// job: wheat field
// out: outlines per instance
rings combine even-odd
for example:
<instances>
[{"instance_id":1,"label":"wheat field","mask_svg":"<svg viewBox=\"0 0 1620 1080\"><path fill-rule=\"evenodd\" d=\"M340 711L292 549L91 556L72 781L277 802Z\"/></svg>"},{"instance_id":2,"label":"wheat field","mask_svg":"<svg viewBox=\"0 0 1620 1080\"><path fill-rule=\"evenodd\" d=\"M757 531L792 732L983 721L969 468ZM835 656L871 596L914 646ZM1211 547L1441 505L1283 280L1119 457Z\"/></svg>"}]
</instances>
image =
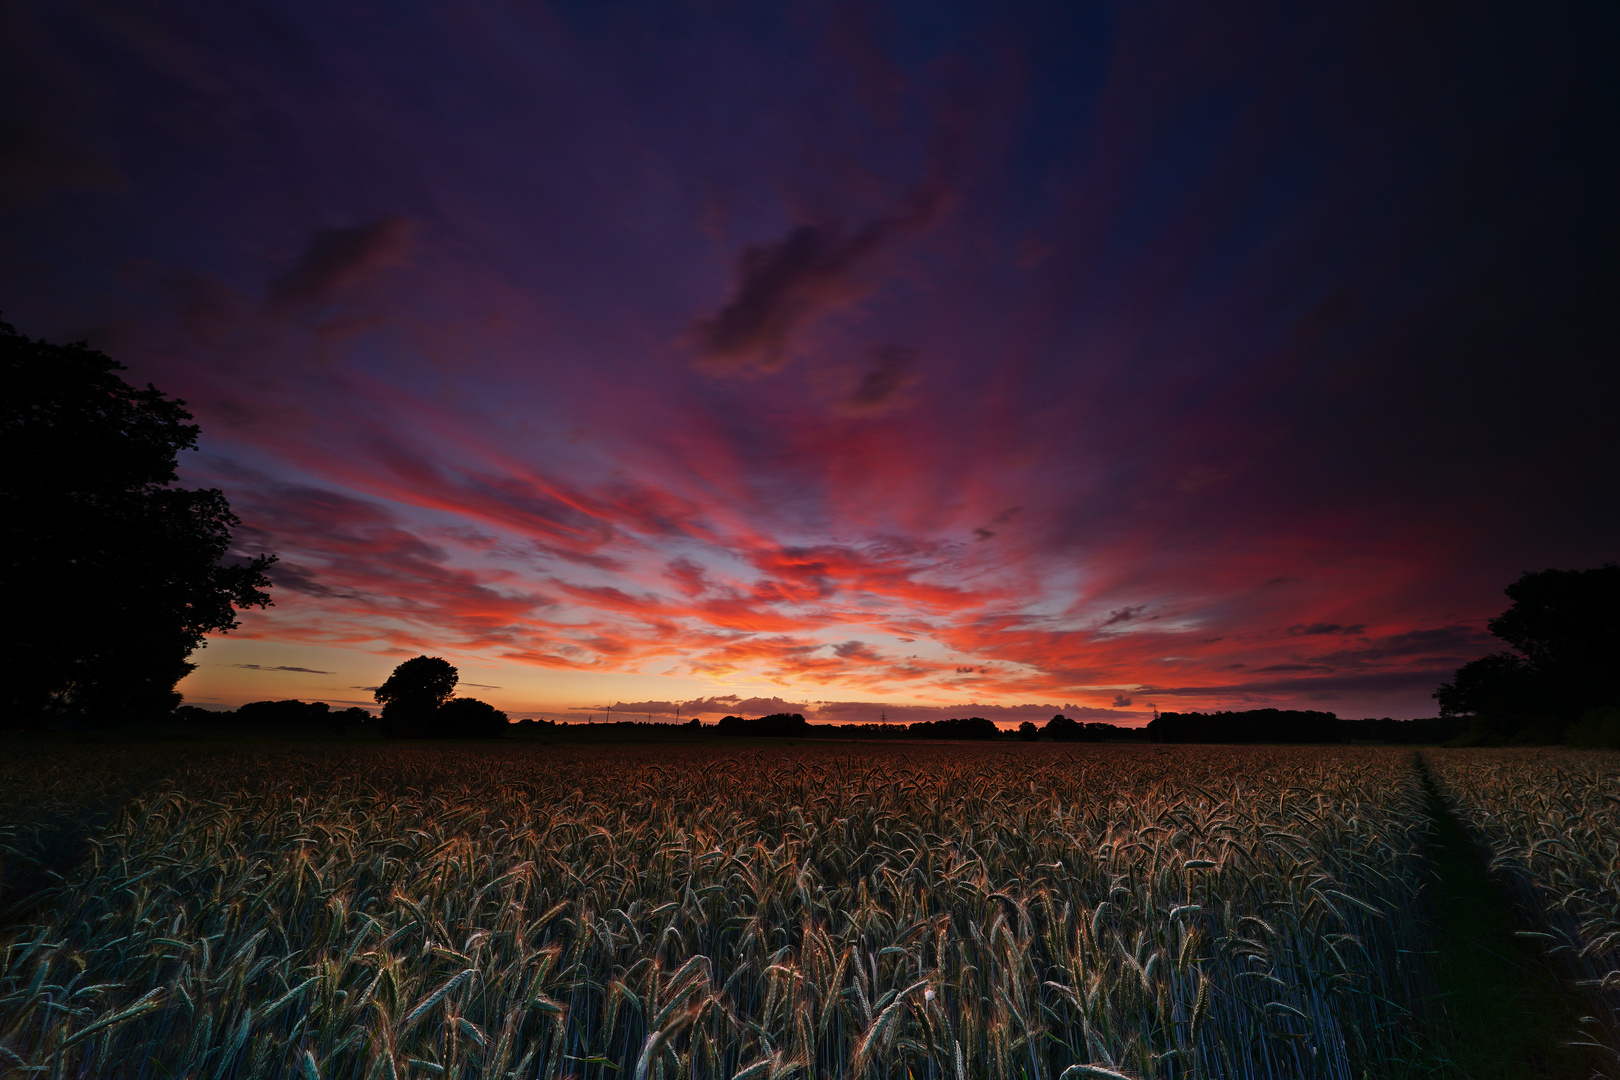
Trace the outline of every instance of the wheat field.
<instances>
[{"instance_id":1,"label":"wheat field","mask_svg":"<svg viewBox=\"0 0 1620 1080\"><path fill-rule=\"evenodd\" d=\"M1432 1009L1425 788L1410 749L1102 746L386 747L329 745L193 753L109 749L3 762L5 880L39 883L0 939L0 1074L64 1077L484 1077L667 1080L845 1077L936 1078L1361 1077L1390 1075L1412 1055ZM1448 791L1469 792L1468 770L1444 753L1431 766ZM1581 906L1582 928L1614 927Z\"/></svg>"}]
</instances>

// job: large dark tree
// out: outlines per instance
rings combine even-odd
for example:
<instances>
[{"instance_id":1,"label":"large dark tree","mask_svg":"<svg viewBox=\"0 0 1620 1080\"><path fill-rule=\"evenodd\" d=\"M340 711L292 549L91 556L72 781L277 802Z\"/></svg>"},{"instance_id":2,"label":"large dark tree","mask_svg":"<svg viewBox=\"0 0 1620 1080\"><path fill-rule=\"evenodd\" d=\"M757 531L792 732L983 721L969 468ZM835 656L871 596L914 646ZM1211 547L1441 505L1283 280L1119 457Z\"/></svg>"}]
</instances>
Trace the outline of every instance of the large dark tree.
<instances>
[{"instance_id":1,"label":"large dark tree","mask_svg":"<svg viewBox=\"0 0 1620 1080\"><path fill-rule=\"evenodd\" d=\"M1576 720L1597 710L1620 705L1620 565L1612 564L1585 571L1550 570L1526 573L1505 590L1513 605L1500 617L1487 624L1490 632L1515 649L1469 662L1435 692L1443 716L1469 717L1476 735L1487 739L1524 738L1557 739Z\"/></svg>"},{"instance_id":2,"label":"large dark tree","mask_svg":"<svg viewBox=\"0 0 1620 1080\"><path fill-rule=\"evenodd\" d=\"M171 712L179 700L174 684L195 667L186 658L204 643L204 635L237 627L236 609L270 604L264 572L274 556L229 560L231 529L239 524L220 490L175 488L178 453L195 447L198 430L181 403L150 387L138 391L118 377L123 365L81 343L58 345L29 339L0 321L0 526L0 585L9 613L0 625L0 653L7 672L0 681L0 725L18 726L55 715L116 722Z\"/></svg>"},{"instance_id":3,"label":"large dark tree","mask_svg":"<svg viewBox=\"0 0 1620 1080\"><path fill-rule=\"evenodd\" d=\"M1060 741L1074 741L1080 739L1083 733L1083 726L1062 714L1057 714L1044 724L1041 731L1046 737Z\"/></svg>"},{"instance_id":4,"label":"large dark tree","mask_svg":"<svg viewBox=\"0 0 1620 1080\"><path fill-rule=\"evenodd\" d=\"M478 699L452 696L459 677L458 669L441 658L422 655L403 662L373 694L382 705L382 729L384 736L392 738L491 738L503 736L509 719L505 713Z\"/></svg>"},{"instance_id":5,"label":"large dark tree","mask_svg":"<svg viewBox=\"0 0 1620 1080\"><path fill-rule=\"evenodd\" d=\"M435 717L441 706L450 701L459 678L458 670L442 658L422 655L400 663L387 680L375 690L374 697L382 706L382 730L386 737L420 737L435 733Z\"/></svg>"}]
</instances>

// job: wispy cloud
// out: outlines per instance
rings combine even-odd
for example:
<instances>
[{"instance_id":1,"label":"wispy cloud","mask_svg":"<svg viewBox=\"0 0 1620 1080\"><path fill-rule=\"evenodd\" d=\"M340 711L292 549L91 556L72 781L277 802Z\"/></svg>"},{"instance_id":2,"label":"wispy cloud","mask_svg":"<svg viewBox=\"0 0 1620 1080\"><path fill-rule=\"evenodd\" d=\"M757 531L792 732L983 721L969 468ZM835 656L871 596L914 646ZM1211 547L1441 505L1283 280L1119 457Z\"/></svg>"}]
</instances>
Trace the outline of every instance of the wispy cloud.
<instances>
[{"instance_id":1,"label":"wispy cloud","mask_svg":"<svg viewBox=\"0 0 1620 1080\"><path fill-rule=\"evenodd\" d=\"M884 247L900 237L927 227L936 217L945 193L936 179L913 189L898 210L852 229L835 222L797 225L778 241L746 247L737 258L732 295L716 313L696 321L687 338L704 365L727 371L748 366L768 371L777 369L788 359L794 334L830 311L858 300L875 286L861 275ZM850 404L876 406L903 387L906 352L879 353L877 372L851 394Z\"/></svg>"},{"instance_id":2,"label":"wispy cloud","mask_svg":"<svg viewBox=\"0 0 1620 1080\"><path fill-rule=\"evenodd\" d=\"M356 227L317 230L310 238L307 246L294 265L271 282L269 290L270 303L277 308L324 305L383 269L401 262L408 252L412 229L411 223L395 214Z\"/></svg>"}]
</instances>

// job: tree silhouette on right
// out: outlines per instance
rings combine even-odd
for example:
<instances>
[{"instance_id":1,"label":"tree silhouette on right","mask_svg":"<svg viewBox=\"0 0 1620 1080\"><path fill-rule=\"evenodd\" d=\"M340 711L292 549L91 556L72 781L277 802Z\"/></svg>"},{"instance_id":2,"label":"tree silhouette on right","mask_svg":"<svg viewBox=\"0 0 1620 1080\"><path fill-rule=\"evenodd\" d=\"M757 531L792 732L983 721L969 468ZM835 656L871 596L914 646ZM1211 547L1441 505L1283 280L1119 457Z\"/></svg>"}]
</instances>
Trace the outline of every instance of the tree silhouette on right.
<instances>
[{"instance_id":1,"label":"tree silhouette on right","mask_svg":"<svg viewBox=\"0 0 1620 1080\"><path fill-rule=\"evenodd\" d=\"M1487 624L1491 633L1512 646L1514 651L1497 653L1467 663L1433 693L1443 716L1468 718L1472 740L1488 742L1509 741L1554 742L1562 739L1572 724L1599 711L1620 706L1620 565L1611 563L1597 569L1528 571L1504 590L1513 603L1503 615Z\"/></svg>"}]
</instances>

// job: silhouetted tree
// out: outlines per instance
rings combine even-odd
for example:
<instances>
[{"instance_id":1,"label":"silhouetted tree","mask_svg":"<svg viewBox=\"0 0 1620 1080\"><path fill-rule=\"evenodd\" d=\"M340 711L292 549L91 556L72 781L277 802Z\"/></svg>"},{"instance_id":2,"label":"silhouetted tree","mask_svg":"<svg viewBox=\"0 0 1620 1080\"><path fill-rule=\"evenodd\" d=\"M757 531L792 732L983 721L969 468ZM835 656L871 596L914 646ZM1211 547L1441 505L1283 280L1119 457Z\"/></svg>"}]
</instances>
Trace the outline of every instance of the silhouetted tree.
<instances>
[{"instance_id":1,"label":"silhouetted tree","mask_svg":"<svg viewBox=\"0 0 1620 1080\"><path fill-rule=\"evenodd\" d=\"M787 737L811 737L812 729L802 714L779 713L753 719L731 716L724 717L718 723L716 730L720 736Z\"/></svg>"},{"instance_id":2,"label":"silhouetted tree","mask_svg":"<svg viewBox=\"0 0 1620 1080\"><path fill-rule=\"evenodd\" d=\"M1024 741L1038 741L1040 733L1036 725L1030 721L1024 721L1019 725L1018 732L1018 737Z\"/></svg>"},{"instance_id":3,"label":"silhouetted tree","mask_svg":"<svg viewBox=\"0 0 1620 1080\"><path fill-rule=\"evenodd\" d=\"M231 529L239 524L221 491L174 488L179 451L195 448L198 430L181 403L151 387L137 391L116 374L123 366L83 343L56 345L27 338L0 321L0 559L0 591L9 610L0 624L0 647L8 672L0 687L0 724L24 724L53 714L110 722L169 714L180 703L174 685L195 667L186 658L211 634L236 628L238 608L269 605L268 554L227 564Z\"/></svg>"},{"instance_id":4,"label":"silhouetted tree","mask_svg":"<svg viewBox=\"0 0 1620 1080\"><path fill-rule=\"evenodd\" d=\"M1516 650L1483 657L1459 668L1453 680L1434 691L1443 716L1469 716L1474 736L1488 741L1512 737L1551 742L1563 736L1571 723L1591 712L1620 705L1620 566L1612 563L1590 570L1527 572L1504 590L1513 604L1487 628Z\"/></svg>"},{"instance_id":5,"label":"silhouetted tree","mask_svg":"<svg viewBox=\"0 0 1620 1080\"><path fill-rule=\"evenodd\" d=\"M1543 717L1550 687L1546 679L1520 656L1503 651L1469 662L1457 670L1451 682L1442 684L1432 695L1439 704L1441 716L1465 718L1470 735L1474 740L1498 741L1533 726L1547 726Z\"/></svg>"},{"instance_id":6,"label":"silhouetted tree","mask_svg":"<svg viewBox=\"0 0 1620 1080\"><path fill-rule=\"evenodd\" d=\"M996 738L998 731L994 722L982 717L943 720L915 722L908 725L906 730L908 735L915 738L987 740Z\"/></svg>"},{"instance_id":7,"label":"silhouetted tree","mask_svg":"<svg viewBox=\"0 0 1620 1080\"><path fill-rule=\"evenodd\" d=\"M507 714L478 699L459 697L443 703L434 713L430 733L439 737L462 738L493 738L503 736L508 723Z\"/></svg>"},{"instance_id":8,"label":"silhouetted tree","mask_svg":"<svg viewBox=\"0 0 1620 1080\"><path fill-rule=\"evenodd\" d=\"M442 658L422 655L406 661L397 666L388 679L374 691L374 697L382 706L382 731L387 738L420 737L429 734L434 725L434 715L452 696L459 677L457 669Z\"/></svg>"},{"instance_id":9,"label":"silhouetted tree","mask_svg":"<svg viewBox=\"0 0 1620 1080\"><path fill-rule=\"evenodd\" d=\"M1072 741L1079 740L1083 735L1083 727L1077 722L1061 714L1056 714L1043 727L1043 733L1048 737L1058 741Z\"/></svg>"}]
</instances>

